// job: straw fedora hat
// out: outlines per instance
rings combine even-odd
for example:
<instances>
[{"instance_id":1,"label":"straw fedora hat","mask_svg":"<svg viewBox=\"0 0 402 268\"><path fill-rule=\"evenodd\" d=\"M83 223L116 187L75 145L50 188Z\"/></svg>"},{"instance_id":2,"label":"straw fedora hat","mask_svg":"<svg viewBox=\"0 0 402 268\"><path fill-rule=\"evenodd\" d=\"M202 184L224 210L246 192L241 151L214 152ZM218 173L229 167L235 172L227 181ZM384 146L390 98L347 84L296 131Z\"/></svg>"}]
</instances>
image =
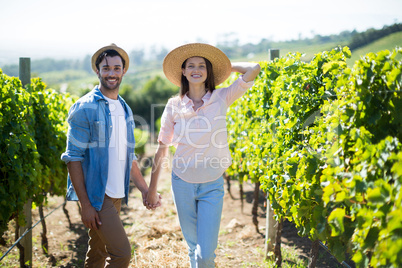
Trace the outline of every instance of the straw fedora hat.
<instances>
[{"instance_id":1,"label":"straw fedora hat","mask_svg":"<svg viewBox=\"0 0 402 268\"><path fill-rule=\"evenodd\" d=\"M215 47L211 45L200 43L191 43L178 47L167 54L167 55L164 59L163 66L163 70L167 78L174 84L180 87L181 86L182 66L183 63L186 59L197 56L198 57L203 57L209 60L213 67L213 72L215 80L215 85L218 85L225 81L231 74L231 63L229 59L222 51Z\"/></svg>"},{"instance_id":2,"label":"straw fedora hat","mask_svg":"<svg viewBox=\"0 0 402 268\"><path fill-rule=\"evenodd\" d=\"M103 47L94 53L91 59L92 67L93 70L96 74L97 69L95 64L97 59L101 53L107 50L113 50L117 51L124 60L125 62L125 70L127 71L129 67L129 57L127 53L121 48L116 45L117 44L112 43L112 44Z\"/></svg>"}]
</instances>

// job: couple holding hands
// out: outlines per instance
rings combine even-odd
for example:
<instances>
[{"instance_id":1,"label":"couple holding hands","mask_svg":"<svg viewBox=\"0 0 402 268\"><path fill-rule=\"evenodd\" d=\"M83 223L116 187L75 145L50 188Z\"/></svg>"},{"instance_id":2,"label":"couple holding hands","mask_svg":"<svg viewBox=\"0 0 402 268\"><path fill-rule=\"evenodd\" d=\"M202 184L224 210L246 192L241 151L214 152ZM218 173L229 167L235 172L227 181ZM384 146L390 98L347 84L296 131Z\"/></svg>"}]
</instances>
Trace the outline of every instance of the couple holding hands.
<instances>
[{"instance_id":1,"label":"couple holding hands","mask_svg":"<svg viewBox=\"0 0 402 268\"><path fill-rule=\"evenodd\" d=\"M169 146L175 146L176 150L172 162L172 194L177 211L181 229L188 246L190 267L214 267L215 251L217 247L224 192L224 180L222 175L232 162L227 142L226 119L226 111L231 104L253 85L254 80L260 72L260 65L253 63L232 63L222 51L210 44L192 43L178 47L168 53L163 62L163 70L167 78L174 84L180 87L179 95L169 99L162 115L157 147L154 159L149 187L140 172L134 150L135 145L133 112L119 95L119 87L123 77L129 68L129 57L123 49L113 44L100 48L92 57L92 68L99 78L99 84L90 92L78 100L70 109L68 119L69 125L66 150L61 157L68 167L67 192L67 200L79 201L82 209L82 221L89 230L88 250L86 256L85 267L128 267L131 259L131 247L119 215L122 202L127 204L130 179L142 194L144 205L149 209L155 209L162 205L162 198L157 192L158 177L163 163L167 156ZM232 71L243 74L227 88L215 88L228 78Z\"/></svg>"}]
</instances>

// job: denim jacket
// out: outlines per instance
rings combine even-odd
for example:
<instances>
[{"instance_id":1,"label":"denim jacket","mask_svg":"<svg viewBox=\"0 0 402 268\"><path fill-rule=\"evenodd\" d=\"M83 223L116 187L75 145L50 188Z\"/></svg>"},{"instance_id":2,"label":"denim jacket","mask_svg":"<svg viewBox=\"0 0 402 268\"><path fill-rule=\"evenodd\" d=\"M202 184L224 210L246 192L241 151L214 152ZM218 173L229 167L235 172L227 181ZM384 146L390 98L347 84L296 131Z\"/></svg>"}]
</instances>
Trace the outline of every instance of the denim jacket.
<instances>
[{"instance_id":1,"label":"denim jacket","mask_svg":"<svg viewBox=\"0 0 402 268\"><path fill-rule=\"evenodd\" d=\"M87 194L92 205L97 211L101 210L104 198L108 175L108 151L109 143L112 132L112 120L108 101L104 98L97 85L93 90L78 100L70 109L68 117L69 127L67 137L67 148L60 158L66 163L73 161L81 161ZM134 120L132 112L130 108L120 96L118 98L124 108L127 127L127 168L125 174L125 196L124 200L127 205L130 179L130 172L132 161L137 159L134 152L135 143L134 134ZM79 201L71 181L70 176L68 174L67 183L67 200Z\"/></svg>"}]
</instances>

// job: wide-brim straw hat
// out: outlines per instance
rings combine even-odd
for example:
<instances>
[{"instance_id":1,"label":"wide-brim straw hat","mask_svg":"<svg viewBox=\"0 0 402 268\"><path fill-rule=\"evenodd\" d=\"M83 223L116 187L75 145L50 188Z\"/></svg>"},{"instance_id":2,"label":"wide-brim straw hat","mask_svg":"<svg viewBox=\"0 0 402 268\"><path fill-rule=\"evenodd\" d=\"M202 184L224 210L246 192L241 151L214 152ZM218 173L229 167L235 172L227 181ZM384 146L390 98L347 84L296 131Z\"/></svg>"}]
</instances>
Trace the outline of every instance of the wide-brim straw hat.
<instances>
[{"instance_id":1,"label":"wide-brim straw hat","mask_svg":"<svg viewBox=\"0 0 402 268\"><path fill-rule=\"evenodd\" d=\"M127 71L129 67L129 57L127 53L121 48L116 45L117 44L112 43L112 44L103 47L94 53L91 59L92 67L93 70L96 74L97 69L95 64L97 59L101 53L107 50L114 50L118 52L120 56L124 59L125 63L125 71Z\"/></svg>"},{"instance_id":2,"label":"wide-brim straw hat","mask_svg":"<svg viewBox=\"0 0 402 268\"><path fill-rule=\"evenodd\" d=\"M207 59L211 62L213 68L213 72L216 86L222 83L230 76L231 72L231 63L228 57L219 49L211 45L200 43L191 43L176 48L167 54L163 62L163 70L167 78L174 84L180 87L181 86L182 66L183 62L189 58L194 57L203 57Z\"/></svg>"}]
</instances>

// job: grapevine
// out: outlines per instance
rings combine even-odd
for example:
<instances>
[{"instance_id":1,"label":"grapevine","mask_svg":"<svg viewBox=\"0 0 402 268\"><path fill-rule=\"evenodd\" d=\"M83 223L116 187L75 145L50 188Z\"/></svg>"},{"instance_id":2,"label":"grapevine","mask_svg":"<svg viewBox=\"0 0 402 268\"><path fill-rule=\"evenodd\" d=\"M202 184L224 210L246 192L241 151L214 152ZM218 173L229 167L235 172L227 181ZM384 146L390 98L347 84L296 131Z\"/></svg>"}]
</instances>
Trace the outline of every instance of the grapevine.
<instances>
[{"instance_id":1,"label":"grapevine","mask_svg":"<svg viewBox=\"0 0 402 268\"><path fill-rule=\"evenodd\" d=\"M261 182L261 188L266 192L278 219L286 218L295 223L300 235L307 236L314 241L323 240L339 261L344 260L346 251L360 267L400 267L402 263L402 221L399 216L402 212L402 197L400 193L402 181L402 106L401 77L402 63L396 59L402 54L402 49L396 48L393 52L383 51L376 54L370 53L355 63L352 69L347 66L346 59L352 55L347 47L339 47L331 51L318 53L310 63L301 61L301 53L295 53L271 62L260 62L262 70L253 87L228 110L228 134L233 163L228 172L232 177L238 174L240 181L250 178Z\"/></svg>"},{"instance_id":2,"label":"grapevine","mask_svg":"<svg viewBox=\"0 0 402 268\"><path fill-rule=\"evenodd\" d=\"M30 199L40 206L46 202L47 194L58 195L64 195L66 186L65 180L66 176L66 167L60 159L61 154L65 147L66 135L66 120L69 106L73 103L73 99L68 95L63 95L46 88L45 84L39 79L32 79L31 83L25 89L18 78L10 77L2 73L0 68L0 133L2 137L0 144L1 153L0 158L0 205L1 209L0 218L0 234L5 231L10 220L16 217L19 221L17 225L25 225L24 217L21 213L24 205Z\"/></svg>"}]
</instances>

